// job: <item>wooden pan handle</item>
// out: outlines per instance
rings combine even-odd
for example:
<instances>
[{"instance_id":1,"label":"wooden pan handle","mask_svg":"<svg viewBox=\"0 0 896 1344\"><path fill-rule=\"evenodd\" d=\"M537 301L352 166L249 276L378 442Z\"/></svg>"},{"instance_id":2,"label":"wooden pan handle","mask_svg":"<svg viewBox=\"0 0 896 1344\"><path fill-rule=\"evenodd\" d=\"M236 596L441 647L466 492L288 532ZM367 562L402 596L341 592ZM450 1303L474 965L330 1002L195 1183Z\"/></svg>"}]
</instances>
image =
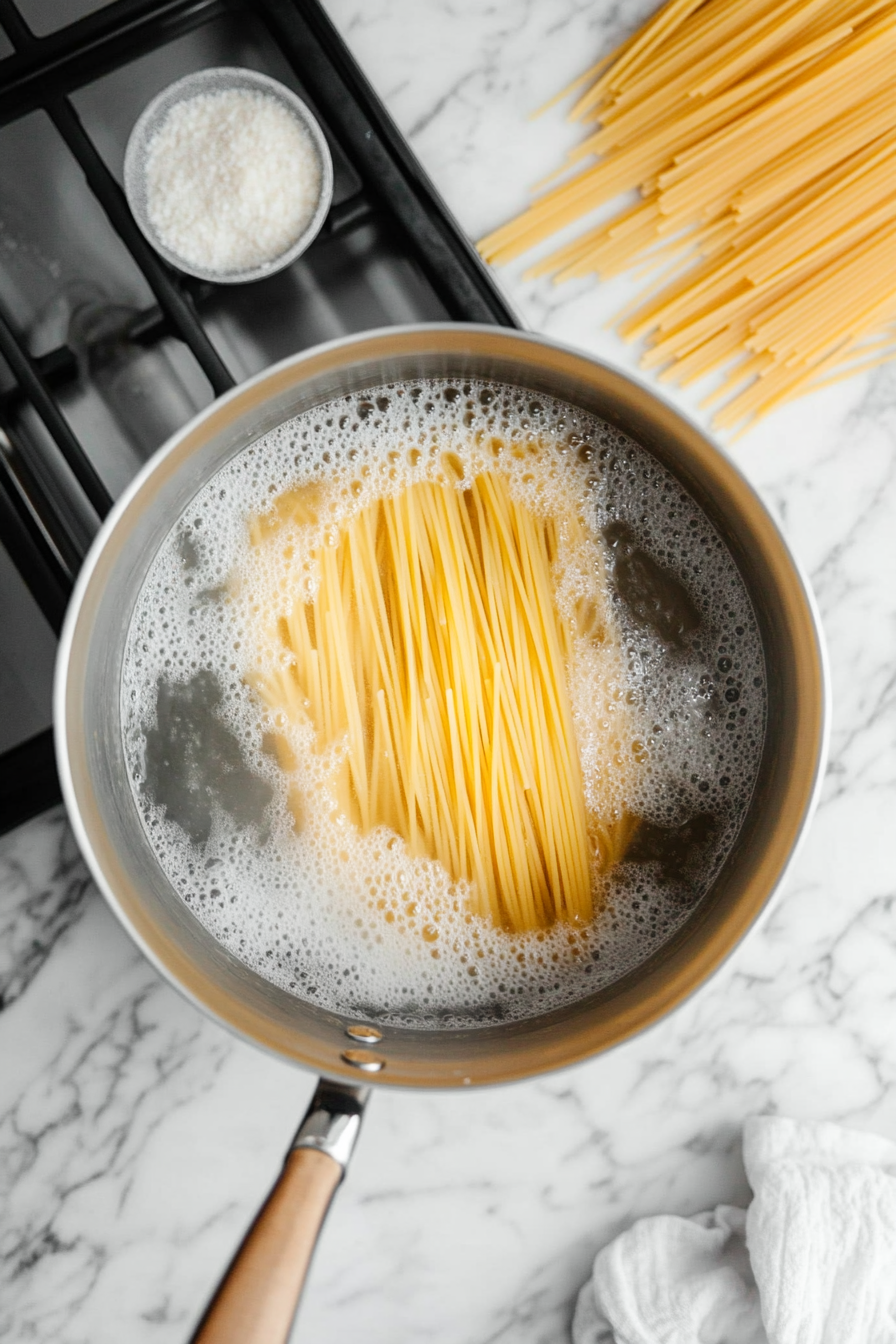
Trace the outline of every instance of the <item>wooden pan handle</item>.
<instances>
[{"instance_id":1,"label":"wooden pan handle","mask_svg":"<svg viewBox=\"0 0 896 1344\"><path fill-rule=\"evenodd\" d=\"M239 1248L194 1335L190 1344L286 1344L314 1249L329 1205L342 1176L355 1141L368 1090L321 1082L274 1187Z\"/></svg>"},{"instance_id":2,"label":"wooden pan handle","mask_svg":"<svg viewBox=\"0 0 896 1344\"><path fill-rule=\"evenodd\" d=\"M277 1344L288 1339L311 1256L330 1201L342 1177L342 1169L333 1158L307 1147L289 1153L280 1178L244 1239L194 1338L195 1344Z\"/></svg>"}]
</instances>

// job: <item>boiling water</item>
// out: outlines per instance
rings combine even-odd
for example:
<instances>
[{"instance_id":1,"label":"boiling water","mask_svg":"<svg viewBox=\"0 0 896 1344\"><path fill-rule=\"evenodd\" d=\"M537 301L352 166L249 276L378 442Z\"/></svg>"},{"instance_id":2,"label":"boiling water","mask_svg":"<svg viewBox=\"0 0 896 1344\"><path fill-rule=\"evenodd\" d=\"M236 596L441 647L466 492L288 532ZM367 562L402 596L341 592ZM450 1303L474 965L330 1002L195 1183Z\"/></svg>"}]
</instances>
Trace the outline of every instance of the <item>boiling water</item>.
<instances>
[{"instance_id":1,"label":"boiling water","mask_svg":"<svg viewBox=\"0 0 896 1344\"><path fill-rule=\"evenodd\" d=\"M197 494L161 546L134 607L122 674L122 724L132 790L148 837L167 876L193 913L236 956L271 982L330 1010L406 1025L462 1026L531 1016L589 995L639 965L679 928L718 873L744 819L758 768L765 722L765 667L757 626L744 585L721 539L691 497L654 458L614 428L563 403L495 383L428 381L375 388L321 405L273 431L233 459ZM587 929L557 923L552 929L511 935L470 913L464 888L433 860L411 856L402 840L382 826L363 836L340 815L328 793L328 761L311 750L311 739L261 708L245 677L284 654L268 636L272 603L284 607L315 583L314 550L338 539L340 524L378 497L427 479L460 489L481 470L505 471L513 494L536 514L560 516L574 498L599 540L606 560L584 576L574 562L553 577L559 607L585 594L605 612L609 634L598 679L584 657L570 671L573 716L589 800L642 818L625 860L595 884L597 914ZM274 550L249 545L248 519L266 515L282 491L317 481L315 518ZM296 767L286 776L271 741L289 733ZM290 805L297 785L305 802L299 828ZM609 763L621 744L628 764L616 770Z\"/></svg>"}]
</instances>

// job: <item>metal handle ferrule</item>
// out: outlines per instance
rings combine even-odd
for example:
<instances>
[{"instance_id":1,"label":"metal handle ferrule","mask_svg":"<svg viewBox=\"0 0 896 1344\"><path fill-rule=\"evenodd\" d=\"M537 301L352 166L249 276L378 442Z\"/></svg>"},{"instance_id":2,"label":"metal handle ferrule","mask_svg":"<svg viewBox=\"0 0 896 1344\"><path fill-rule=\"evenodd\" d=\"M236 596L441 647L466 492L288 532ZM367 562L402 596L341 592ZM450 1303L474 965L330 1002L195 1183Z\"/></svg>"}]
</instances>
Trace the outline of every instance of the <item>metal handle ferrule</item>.
<instances>
[{"instance_id":1,"label":"metal handle ferrule","mask_svg":"<svg viewBox=\"0 0 896 1344\"><path fill-rule=\"evenodd\" d=\"M316 1090L291 1146L292 1150L300 1148L312 1148L327 1154L344 1170L350 1158L358 1135L365 1106L371 1089L321 1080Z\"/></svg>"}]
</instances>

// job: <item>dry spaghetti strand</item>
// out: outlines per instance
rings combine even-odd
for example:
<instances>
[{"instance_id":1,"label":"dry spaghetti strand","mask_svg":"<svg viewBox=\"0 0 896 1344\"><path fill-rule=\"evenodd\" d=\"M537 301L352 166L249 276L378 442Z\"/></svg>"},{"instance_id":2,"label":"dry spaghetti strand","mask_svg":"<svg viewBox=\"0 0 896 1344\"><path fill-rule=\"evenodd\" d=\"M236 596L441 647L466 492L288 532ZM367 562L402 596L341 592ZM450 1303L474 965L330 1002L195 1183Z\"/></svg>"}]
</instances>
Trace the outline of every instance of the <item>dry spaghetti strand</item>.
<instances>
[{"instance_id":1,"label":"dry spaghetti strand","mask_svg":"<svg viewBox=\"0 0 896 1344\"><path fill-rule=\"evenodd\" d=\"M569 157L579 169L478 245L484 257L497 265L514 259L635 187L642 199L539 259L529 274L552 274L556 281L591 274L607 277L633 267L663 271L650 296L627 313L619 329L626 338L646 340L645 366L659 367L665 379L690 382L726 366L730 373L721 390L732 398L715 416L718 427L739 428L820 384L896 355L893 322L896 317L896 0L670 0L643 28L589 75L570 116L596 127ZM855 360L874 341L873 360Z\"/></svg>"}]
</instances>

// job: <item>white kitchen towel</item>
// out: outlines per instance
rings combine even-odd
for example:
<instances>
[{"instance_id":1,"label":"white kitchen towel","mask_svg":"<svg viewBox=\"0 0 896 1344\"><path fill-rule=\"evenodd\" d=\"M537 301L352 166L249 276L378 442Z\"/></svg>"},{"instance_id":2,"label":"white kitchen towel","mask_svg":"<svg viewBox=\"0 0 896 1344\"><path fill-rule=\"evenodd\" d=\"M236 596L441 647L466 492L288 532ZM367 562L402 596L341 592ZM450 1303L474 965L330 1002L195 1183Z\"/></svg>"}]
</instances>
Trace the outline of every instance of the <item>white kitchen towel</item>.
<instances>
[{"instance_id":1,"label":"white kitchen towel","mask_svg":"<svg viewBox=\"0 0 896 1344\"><path fill-rule=\"evenodd\" d=\"M775 1117L756 1117L745 1122L744 1163L755 1196L747 1212L723 1206L692 1218L665 1216L640 1220L597 1255L592 1275L580 1294L573 1324L573 1344L896 1344L896 1144L870 1134L845 1130L833 1124L799 1122Z\"/></svg>"}]
</instances>

